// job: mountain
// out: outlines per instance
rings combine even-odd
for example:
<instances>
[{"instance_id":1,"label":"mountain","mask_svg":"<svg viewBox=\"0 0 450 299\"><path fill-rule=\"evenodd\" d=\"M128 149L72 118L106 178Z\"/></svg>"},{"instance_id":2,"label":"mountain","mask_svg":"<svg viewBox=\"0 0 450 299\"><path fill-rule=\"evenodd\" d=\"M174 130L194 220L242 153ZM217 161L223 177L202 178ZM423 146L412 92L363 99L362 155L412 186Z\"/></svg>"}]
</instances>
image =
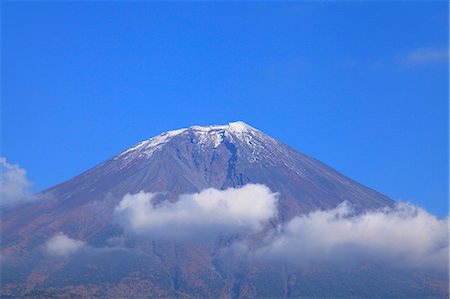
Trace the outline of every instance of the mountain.
<instances>
[{"instance_id":1,"label":"mountain","mask_svg":"<svg viewBox=\"0 0 450 299\"><path fill-rule=\"evenodd\" d=\"M266 227L269 231L297 216L320 209L327 210L335 208L344 201L351 203L357 213L395 205L393 200L344 176L323 163L305 155L242 122L233 122L226 125L202 127L198 126L166 132L137 144L74 178L39 193L39 200L3 213L1 226L2 234L2 295L41 297L55 296L96 297L265 297L350 295L347 289L320 282L322 274L300 274L294 268L282 263L248 263L220 258L221 250L241 239L252 239L256 242L262 238L243 235L221 236L201 243L128 236L113 214L125 195L143 191L155 194L160 202L176 202L180 195L197 193L208 188L223 190L242 187L248 184L263 184L278 195L277 213ZM52 257L43 253L46 242L56 234L63 234L88 246L68 257ZM373 280L368 289L364 283L354 284L354 277L342 269L327 270L327 274L345 272L344 284L350 284L357 294L366 296L376 287L377 283L386 279L385 273L375 266L363 272L364 279ZM409 294L402 281L415 282L424 278L413 272L384 289L382 294L391 295L400 290L405 294ZM299 276L303 275L310 286L298 282ZM430 288L429 284L421 283L416 288Z\"/></svg>"}]
</instances>

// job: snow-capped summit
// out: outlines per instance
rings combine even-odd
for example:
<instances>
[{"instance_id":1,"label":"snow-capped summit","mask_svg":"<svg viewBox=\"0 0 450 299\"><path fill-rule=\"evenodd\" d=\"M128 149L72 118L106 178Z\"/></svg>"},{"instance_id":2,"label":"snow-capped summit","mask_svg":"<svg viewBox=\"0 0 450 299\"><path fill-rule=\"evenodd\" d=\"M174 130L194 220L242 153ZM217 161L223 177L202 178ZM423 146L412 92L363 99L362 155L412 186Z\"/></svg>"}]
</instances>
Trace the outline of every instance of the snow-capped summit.
<instances>
[{"instance_id":1,"label":"snow-capped summit","mask_svg":"<svg viewBox=\"0 0 450 299\"><path fill-rule=\"evenodd\" d=\"M234 122L231 122L225 125L220 125L200 126L196 125L180 129L168 131L160 134L147 140L142 141L135 145L127 149L113 159L129 159L147 157L151 157L153 153L161 149L165 145L180 135L190 135L190 138L194 138L199 145L207 146L212 144L215 149L226 139L231 142L236 139L246 143L253 144L250 142L254 137L263 136L261 132L242 121L238 121Z\"/></svg>"},{"instance_id":2,"label":"snow-capped summit","mask_svg":"<svg viewBox=\"0 0 450 299\"><path fill-rule=\"evenodd\" d=\"M234 121L236 122L231 122L225 125L221 125L199 126L191 126L189 129L196 131L208 132L220 130L226 131L232 133L239 134L252 132L258 131L258 130L250 126L244 122L242 121Z\"/></svg>"}]
</instances>

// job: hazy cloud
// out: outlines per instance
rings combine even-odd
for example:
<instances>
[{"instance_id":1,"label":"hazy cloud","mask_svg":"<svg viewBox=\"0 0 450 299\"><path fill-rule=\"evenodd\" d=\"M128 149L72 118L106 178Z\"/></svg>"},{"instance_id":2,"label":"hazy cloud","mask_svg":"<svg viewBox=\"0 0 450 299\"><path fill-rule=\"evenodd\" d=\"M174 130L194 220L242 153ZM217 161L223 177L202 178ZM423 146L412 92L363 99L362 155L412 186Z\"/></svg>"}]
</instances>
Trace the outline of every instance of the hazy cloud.
<instances>
[{"instance_id":1,"label":"hazy cloud","mask_svg":"<svg viewBox=\"0 0 450 299\"><path fill-rule=\"evenodd\" d=\"M68 237L63 233L59 233L48 240L45 245L46 252L50 255L63 256L67 256L74 253L86 245L83 241L72 239Z\"/></svg>"},{"instance_id":2,"label":"hazy cloud","mask_svg":"<svg viewBox=\"0 0 450 299\"><path fill-rule=\"evenodd\" d=\"M22 168L16 164L12 164L8 163L6 159L0 156L0 208L10 208L29 201L33 200L34 198L30 191L31 185L26 176L26 170Z\"/></svg>"},{"instance_id":3,"label":"hazy cloud","mask_svg":"<svg viewBox=\"0 0 450 299\"><path fill-rule=\"evenodd\" d=\"M115 215L126 228L133 232L161 238L190 238L205 237L217 234L241 231L247 231L252 232L260 230L263 224L276 214L277 194L273 193L265 185L249 184L239 188L231 188L224 190L206 189L198 193L181 195L176 202L164 202L156 205L153 200L157 194L141 192L131 195L126 195L115 209Z\"/></svg>"},{"instance_id":4,"label":"hazy cloud","mask_svg":"<svg viewBox=\"0 0 450 299\"><path fill-rule=\"evenodd\" d=\"M390 208L359 214L354 214L349 204L343 203L334 209L326 211L318 211L302 216L295 217L276 232L266 237L265 245L250 252L245 243L235 244L236 251L260 258L279 259L300 265L310 265L326 263L354 263L370 261L380 262L386 265L403 265L422 267L431 267L444 270L448 270L448 218L443 220L438 219L424 210L410 204L400 203L394 208Z\"/></svg>"},{"instance_id":5,"label":"hazy cloud","mask_svg":"<svg viewBox=\"0 0 450 299\"><path fill-rule=\"evenodd\" d=\"M429 47L427 48L418 48L404 54L398 56L401 62L405 64L412 65L419 65L439 63L447 63L449 59L449 49L445 47Z\"/></svg>"}]
</instances>

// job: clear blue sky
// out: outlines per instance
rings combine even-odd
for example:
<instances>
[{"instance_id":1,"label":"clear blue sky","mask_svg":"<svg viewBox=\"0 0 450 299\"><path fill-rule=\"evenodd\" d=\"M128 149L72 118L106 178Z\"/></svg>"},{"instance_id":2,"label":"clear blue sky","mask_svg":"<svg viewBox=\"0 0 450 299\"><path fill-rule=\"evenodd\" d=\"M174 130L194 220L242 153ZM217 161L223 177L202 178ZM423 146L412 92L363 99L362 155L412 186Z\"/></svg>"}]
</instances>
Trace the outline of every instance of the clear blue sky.
<instances>
[{"instance_id":1,"label":"clear blue sky","mask_svg":"<svg viewBox=\"0 0 450 299\"><path fill-rule=\"evenodd\" d=\"M356 180L396 199L412 201L441 216L448 212L448 5L444 2L404 2L247 3L55 2L1 2L2 56L2 154L11 162L18 163L27 170L36 191L71 178L139 141L164 131L194 125L221 124L236 120L242 120L305 153L317 158Z\"/></svg>"}]
</instances>

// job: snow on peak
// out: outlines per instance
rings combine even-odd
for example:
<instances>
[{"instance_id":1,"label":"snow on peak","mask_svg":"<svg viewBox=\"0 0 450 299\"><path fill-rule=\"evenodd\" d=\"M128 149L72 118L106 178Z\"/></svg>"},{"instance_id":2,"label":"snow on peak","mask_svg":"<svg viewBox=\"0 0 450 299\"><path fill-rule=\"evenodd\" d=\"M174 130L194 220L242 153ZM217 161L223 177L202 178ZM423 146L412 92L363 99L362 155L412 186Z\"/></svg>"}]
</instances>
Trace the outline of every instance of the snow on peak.
<instances>
[{"instance_id":1,"label":"snow on peak","mask_svg":"<svg viewBox=\"0 0 450 299\"><path fill-rule=\"evenodd\" d=\"M220 130L224 130L228 131L232 133L241 133L253 131L257 130L253 128L242 121L234 121L236 122L231 122L225 125L221 125L199 126L192 126L189 128L195 131L199 131L206 132Z\"/></svg>"},{"instance_id":2,"label":"snow on peak","mask_svg":"<svg viewBox=\"0 0 450 299\"><path fill-rule=\"evenodd\" d=\"M233 136L248 143L251 138L252 132L260 132L242 121L237 121L235 122L231 122L225 125L195 126L164 132L159 135L134 145L118 155L115 159L120 157L124 159L140 157L150 157L155 151L160 149L165 144L171 140L176 136L188 132L192 132L197 135L199 144L213 144L216 149L222 142L225 136Z\"/></svg>"},{"instance_id":3,"label":"snow on peak","mask_svg":"<svg viewBox=\"0 0 450 299\"><path fill-rule=\"evenodd\" d=\"M255 129L245 123L246 122L241 121L238 121L234 122L230 122L228 125L229 129L234 132L242 133L246 132L255 131Z\"/></svg>"},{"instance_id":4,"label":"snow on peak","mask_svg":"<svg viewBox=\"0 0 450 299\"><path fill-rule=\"evenodd\" d=\"M237 121L235 122L231 122L225 125L196 126L191 126L189 129L196 134L199 138L199 143L204 144L213 143L216 149L222 142L225 136L226 136L232 139L237 138L243 140L251 139L252 132L257 132L257 130L251 127L245 123L241 121Z\"/></svg>"},{"instance_id":5,"label":"snow on peak","mask_svg":"<svg viewBox=\"0 0 450 299\"><path fill-rule=\"evenodd\" d=\"M239 133L240 133L259 132L260 131L250 126L244 122L242 121L237 121L233 122L230 122L228 125L229 129L232 131Z\"/></svg>"}]
</instances>

